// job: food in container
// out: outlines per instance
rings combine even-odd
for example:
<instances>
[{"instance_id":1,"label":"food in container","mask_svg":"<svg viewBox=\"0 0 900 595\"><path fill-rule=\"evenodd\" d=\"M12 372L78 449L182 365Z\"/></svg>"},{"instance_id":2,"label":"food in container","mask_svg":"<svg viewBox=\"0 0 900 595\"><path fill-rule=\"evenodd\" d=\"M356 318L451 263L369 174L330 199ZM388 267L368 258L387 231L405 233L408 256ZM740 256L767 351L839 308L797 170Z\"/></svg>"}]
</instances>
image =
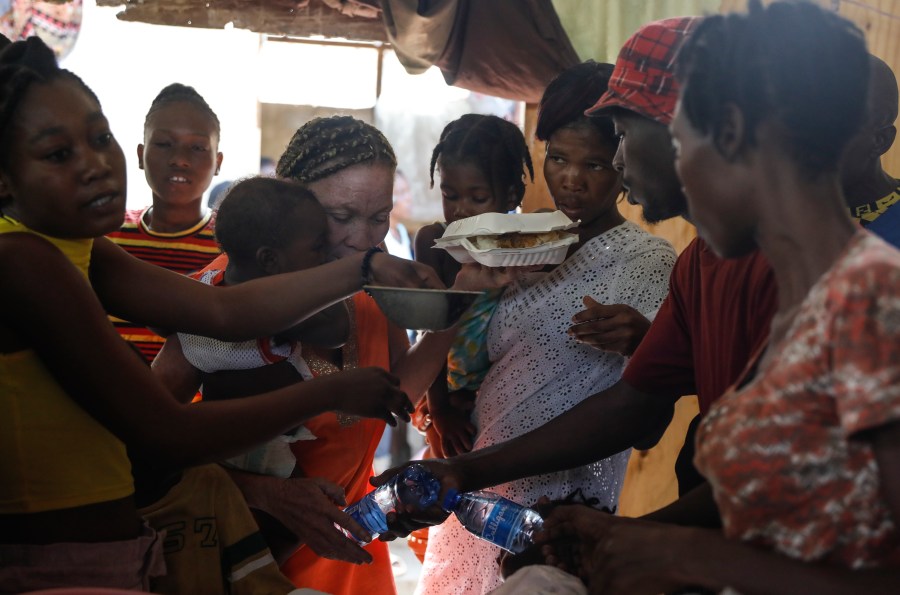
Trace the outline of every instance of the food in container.
<instances>
[{"instance_id":1,"label":"food in container","mask_svg":"<svg viewBox=\"0 0 900 595\"><path fill-rule=\"evenodd\" d=\"M484 235L467 238L472 245L481 250L502 249L518 249L533 248L553 243L575 235L557 230L539 233L527 233L515 232L498 235Z\"/></svg>"},{"instance_id":2,"label":"food in container","mask_svg":"<svg viewBox=\"0 0 900 595\"><path fill-rule=\"evenodd\" d=\"M524 233L536 233L569 229L578 225L574 222L561 211L519 214L485 213L450 223L437 243L447 242L453 240L482 235L498 235L511 232Z\"/></svg>"},{"instance_id":3,"label":"food in container","mask_svg":"<svg viewBox=\"0 0 900 595\"><path fill-rule=\"evenodd\" d=\"M437 240L434 247L444 249L460 263L478 262L486 266L529 266L562 263L570 245L577 242L578 235L564 231L578 225L560 211L550 213L510 214L487 213L455 222L449 225L442 237Z\"/></svg>"}]
</instances>

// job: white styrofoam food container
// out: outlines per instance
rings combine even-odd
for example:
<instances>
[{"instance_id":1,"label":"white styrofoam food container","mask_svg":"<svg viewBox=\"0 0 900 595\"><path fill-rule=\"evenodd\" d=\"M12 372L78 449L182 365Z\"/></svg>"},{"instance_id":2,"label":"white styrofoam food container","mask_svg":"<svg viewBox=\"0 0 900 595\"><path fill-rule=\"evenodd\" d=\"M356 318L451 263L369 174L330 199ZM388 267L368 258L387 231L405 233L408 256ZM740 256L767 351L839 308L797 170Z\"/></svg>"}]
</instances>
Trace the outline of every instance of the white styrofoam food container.
<instances>
[{"instance_id":1,"label":"white styrofoam food container","mask_svg":"<svg viewBox=\"0 0 900 595\"><path fill-rule=\"evenodd\" d=\"M569 245L577 242L578 236L574 234L568 234L565 238L542 245L529 248L508 248L478 249L467 237L462 240L460 247L464 248L468 257L481 264L489 267L524 266L559 264L565 260Z\"/></svg>"},{"instance_id":2,"label":"white styrofoam food container","mask_svg":"<svg viewBox=\"0 0 900 595\"><path fill-rule=\"evenodd\" d=\"M437 244L466 237L489 235L499 235L512 232L525 233L538 233L559 230L566 230L578 225L560 211L545 213L508 214L500 213L486 213L456 221L450 224L436 243Z\"/></svg>"},{"instance_id":3,"label":"white styrofoam food container","mask_svg":"<svg viewBox=\"0 0 900 595\"><path fill-rule=\"evenodd\" d=\"M444 249L460 263L478 262L486 266L498 267L503 266L526 266L552 264L558 264L564 261L569 246L577 241L578 237L574 234L563 234L560 239L538 246L526 248L480 248L471 240L480 236L491 236L512 233L542 233L570 229L578 225L560 211L549 213L510 214L487 213L460 220L450 224L443 235L435 241L435 248Z\"/></svg>"}]
</instances>

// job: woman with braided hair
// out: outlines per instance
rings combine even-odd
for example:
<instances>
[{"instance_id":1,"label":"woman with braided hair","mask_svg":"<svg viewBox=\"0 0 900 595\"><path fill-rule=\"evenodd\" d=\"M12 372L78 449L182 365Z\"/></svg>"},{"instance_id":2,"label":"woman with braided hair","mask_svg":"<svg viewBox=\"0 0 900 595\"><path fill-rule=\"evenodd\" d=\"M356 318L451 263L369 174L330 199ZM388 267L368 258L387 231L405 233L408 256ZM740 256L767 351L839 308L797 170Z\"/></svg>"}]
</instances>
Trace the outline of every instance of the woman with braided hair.
<instances>
[{"instance_id":1,"label":"woman with braided hair","mask_svg":"<svg viewBox=\"0 0 900 595\"><path fill-rule=\"evenodd\" d=\"M314 119L297 130L277 164L276 175L302 183L315 194L326 212L330 258L341 260L378 252L388 231L396 160L392 147L380 131L366 123L347 115ZM372 564L355 566L346 562L360 562L358 545L346 538L337 543L329 537L336 533L329 520L306 506L308 494L299 492L302 482L295 478L284 479L231 472L251 507L273 517L308 545L294 552L281 569L296 585L339 595L366 593L391 595L396 591L386 543L378 541L368 545L363 560L371 560ZM410 348L406 330L389 323L369 295L359 292L346 301L351 314L351 331L349 341L340 349L302 351L315 377L329 376L363 366L377 366L399 377L401 389L414 400L423 394L439 372L455 333L429 333ZM339 414L325 413L304 423L318 439L291 444L301 476L325 479L343 488L347 503L357 500L368 492L375 452L385 424ZM496 270L473 266L457 279L456 288L492 287L505 282L511 275Z\"/></svg>"}]
</instances>

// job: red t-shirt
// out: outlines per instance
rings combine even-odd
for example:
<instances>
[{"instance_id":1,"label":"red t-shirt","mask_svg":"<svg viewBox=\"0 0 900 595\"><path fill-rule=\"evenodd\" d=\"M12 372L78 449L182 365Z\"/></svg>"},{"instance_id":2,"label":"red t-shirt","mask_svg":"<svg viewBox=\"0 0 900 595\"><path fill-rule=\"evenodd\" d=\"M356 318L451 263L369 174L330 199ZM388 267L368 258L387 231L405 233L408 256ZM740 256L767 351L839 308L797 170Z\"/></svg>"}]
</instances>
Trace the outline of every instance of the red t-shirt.
<instances>
[{"instance_id":1,"label":"red t-shirt","mask_svg":"<svg viewBox=\"0 0 900 595\"><path fill-rule=\"evenodd\" d=\"M698 395L701 414L732 385L755 352L767 338L771 319L777 306L776 287L770 267L758 250L740 259L719 259L704 241L698 238L693 241L678 258L671 275L669 294L661 306L649 331L627 365L622 380L644 393L677 396L694 394Z\"/></svg>"}]
</instances>

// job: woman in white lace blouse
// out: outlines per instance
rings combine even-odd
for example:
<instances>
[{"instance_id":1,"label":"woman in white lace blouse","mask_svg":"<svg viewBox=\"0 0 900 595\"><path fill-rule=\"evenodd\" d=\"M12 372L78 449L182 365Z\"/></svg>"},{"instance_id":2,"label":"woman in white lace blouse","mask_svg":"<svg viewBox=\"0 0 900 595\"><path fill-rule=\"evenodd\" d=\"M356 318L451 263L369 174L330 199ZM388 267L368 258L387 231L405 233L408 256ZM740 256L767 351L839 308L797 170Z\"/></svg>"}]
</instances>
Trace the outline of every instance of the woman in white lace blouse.
<instances>
[{"instance_id":1,"label":"woman in white lace blouse","mask_svg":"<svg viewBox=\"0 0 900 595\"><path fill-rule=\"evenodd\" d=\"M610 119L582 115L605 91L613 67L588 61L564 72L548 86L541 103L536 136L548 142L544 173L556 206L574 220L579 220L579 239L562 264L542 272L527 274L506 290L492 318L487 335L491 369L478 391L473 418L477 428L475 450L524 434L578 404L581 400L617 382L624 368L625 358L636 346L666 294L675 254L670 245L621 217L616 205L622 189L621 178L611 164L618 145ZM485 594L501 583L496 559L501 550L472 536L452 516L442 525L432 528L418 593ZM562 498L579 488L608 508L616 509L630 450L589 465L558 473L536 476L498 486L493 490L522 504L533 505L539 497ZM598 348L577 341L567 333L574 315L583 310L586 296L604 304L619 304L628 322L623 336L633 338Z\"/></svg>"}]
</instances>

